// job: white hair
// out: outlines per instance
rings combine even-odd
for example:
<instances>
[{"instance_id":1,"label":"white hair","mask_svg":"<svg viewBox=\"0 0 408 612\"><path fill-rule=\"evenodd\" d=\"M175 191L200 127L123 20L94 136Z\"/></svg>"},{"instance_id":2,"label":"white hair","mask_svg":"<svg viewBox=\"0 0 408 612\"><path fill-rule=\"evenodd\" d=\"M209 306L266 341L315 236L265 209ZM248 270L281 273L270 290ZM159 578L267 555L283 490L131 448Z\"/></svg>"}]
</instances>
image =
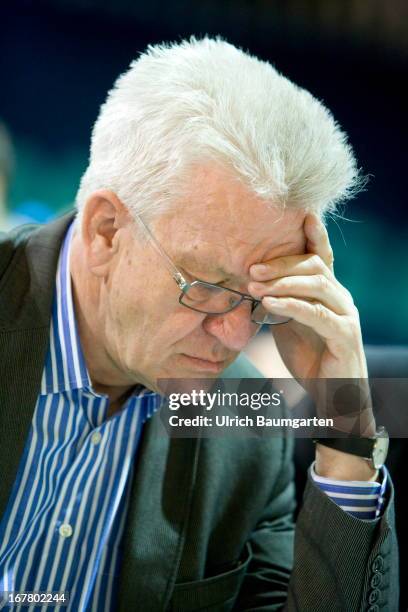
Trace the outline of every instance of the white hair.
<instances>
[{"instance_id":1,"label":"white hair","mask_svg":"<svg viewBox=\"0 0 408 612\"><path fill-rule=\"evenodd\" d=\"M281 75L272 65L248 54L221 39L206 38L199 40L194 38L177 44L150 46L117 80L101 109L93 129L89 165L82 178L77 197L79 216L88 197L97 189L106 188L113 190L134 216L141 213L156 213L166 209L180 193L180 186L194 165L210 161L222 164L233 171L253 192L273 204L304 209L318 213L333 212L339 202L354 195L363 185L346 133L341 130L328 109L308 92Z\"/></svg>"}]
</instances>

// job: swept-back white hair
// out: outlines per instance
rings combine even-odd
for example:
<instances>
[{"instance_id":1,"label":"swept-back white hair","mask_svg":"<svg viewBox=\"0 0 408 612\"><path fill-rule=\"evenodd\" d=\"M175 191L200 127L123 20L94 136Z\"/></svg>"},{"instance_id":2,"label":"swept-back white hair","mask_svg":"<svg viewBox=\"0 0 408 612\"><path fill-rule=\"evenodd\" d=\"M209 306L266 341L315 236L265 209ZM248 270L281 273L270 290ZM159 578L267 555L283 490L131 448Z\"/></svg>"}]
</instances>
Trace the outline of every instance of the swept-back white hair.
<instances>
[{"instance_id":1,"label":"swept-back white hair","mask_svg":"<svg viewBox=\"0 0 408 612\"><path fill-rule=\"evenodd\" d=\"M254 192L274 204L307 209L322 214L335 210L336 204L353 195L362 185L354 156L346 135L339 127L329 110L308 92L278 73L272 65L247 54L221 39L206 39L192 39L177 44L150 46L117 80L101 109L93 130L89 164L82 178L77 197L79 215L88 197L95 189L108 188L114 191L133 214L162 211L173 202L193 164L215 160L230 169Z\"/></svg>"}]
</instances>

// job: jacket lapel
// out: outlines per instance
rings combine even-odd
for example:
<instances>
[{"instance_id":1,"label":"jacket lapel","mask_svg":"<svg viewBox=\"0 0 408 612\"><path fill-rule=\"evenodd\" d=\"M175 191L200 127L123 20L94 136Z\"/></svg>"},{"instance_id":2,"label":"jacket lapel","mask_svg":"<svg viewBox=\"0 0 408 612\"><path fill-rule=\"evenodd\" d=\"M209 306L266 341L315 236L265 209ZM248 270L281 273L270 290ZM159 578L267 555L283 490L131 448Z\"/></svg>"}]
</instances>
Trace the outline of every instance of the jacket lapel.
<instances>
[{"instance_id":1,"label":"jacket lapel","mask_svg":"<svg viewBox=\"0 0 408 612\"><path fill-rule=\"evenodd\" d=\"M13 485L29 431L40 386L49 337L49 328L56 270L61 242L67 227L74 215L70 214L48 225L36 228L25 226L14 231L8 238L7 252L13 254L0 284L0 427L1 434L0 455L1 476L0 497L0 519L3 514Z\"/></svg>"}]
</instances>

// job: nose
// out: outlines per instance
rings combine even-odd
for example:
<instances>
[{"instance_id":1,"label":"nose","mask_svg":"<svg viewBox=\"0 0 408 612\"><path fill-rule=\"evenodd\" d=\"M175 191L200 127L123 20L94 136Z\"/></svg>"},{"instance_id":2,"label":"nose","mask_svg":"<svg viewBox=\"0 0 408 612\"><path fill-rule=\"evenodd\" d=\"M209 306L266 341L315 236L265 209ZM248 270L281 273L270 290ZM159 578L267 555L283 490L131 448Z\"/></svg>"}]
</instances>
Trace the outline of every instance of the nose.
<instances>
[{"instance_id":1,"label":"nose","mask_svg":"<svg viewBox=\"0 0 408 612\"><path fill-rule=\"evenodd\" d=\"M256 334L259 329L259 325L251 322L251 307L250 302L244 301L241 305L228 313L217 315L210 315L205 318L202 323L204 330L216 338L227 348L232 351L241 351L248 343L251 338Z\"/></svg>"}]
</instances>

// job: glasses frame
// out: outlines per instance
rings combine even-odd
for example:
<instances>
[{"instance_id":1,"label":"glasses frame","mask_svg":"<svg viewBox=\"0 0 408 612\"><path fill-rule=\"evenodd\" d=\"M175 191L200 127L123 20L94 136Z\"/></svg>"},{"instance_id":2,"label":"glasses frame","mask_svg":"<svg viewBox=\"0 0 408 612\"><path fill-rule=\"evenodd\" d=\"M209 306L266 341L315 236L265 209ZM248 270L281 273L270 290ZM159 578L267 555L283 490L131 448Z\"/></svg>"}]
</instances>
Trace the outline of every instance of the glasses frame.
<instances>
[{"instance_id":1,"label":"glasses frame","mask_svg":"<svg viewBox=\"0 0 408 612\"><path fill-rule=\"evenodd\" d=\"M261 304L261 300L258 300L245 293L202 280L198 278L191 282L188 282L169 256L146 224L138 214L136 218L139 225L151 241L157 252L162 258L166 262L168 270L181 291L179 298L179 303L185 307L202 314L212 315L225 314L232 311L239 306L245 301L251 302L251 322L260 325L278 325L287 323L291 320L267 323L260 322L252 320L252 314L257 306ZM183 297L191 287L198 283L210 287L227 291L240 296L240 301L235 304L229 309L221 313L212 313L197 309L182 302Z\"/></svg>"}]
</instances>

